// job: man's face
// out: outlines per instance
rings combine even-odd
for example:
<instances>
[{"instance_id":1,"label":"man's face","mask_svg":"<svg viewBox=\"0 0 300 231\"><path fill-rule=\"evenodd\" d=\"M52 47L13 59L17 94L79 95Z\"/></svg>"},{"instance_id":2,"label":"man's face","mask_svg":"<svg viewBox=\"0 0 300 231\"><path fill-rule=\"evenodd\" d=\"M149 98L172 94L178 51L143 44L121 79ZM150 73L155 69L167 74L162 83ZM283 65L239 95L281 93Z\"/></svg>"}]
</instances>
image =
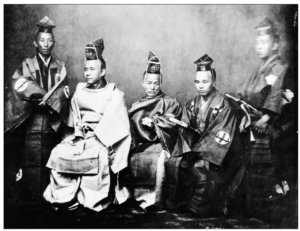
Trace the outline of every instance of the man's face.
<instances>
[{"instance_id":1,"label":"man's face","mask_svg":"<svg viewBox=\"0 0 300 231\"><path fill-rule=\"evenodd\" d=\"M97 60L87 60L85 64L84 70L84 74L86 81L89 85L98 84L104 74L103 70L101 71L100 72L102 63Z\"/></svg>"},{"instance_id":2,"label":"man's face","mask_svg":"<svg viewBox=\"0 0 300 231\"><path fill-rule=\"evenodd\" d=\"M194 81L195 86L199 94L199 95L204 96L208 95L212 90L215 84L213 81L211 72L209 71L200 71L195 73L197 74L196 75Z\"/></svg>"},{"instance_id":3,"label":"man's face","mask_svg":"<svg viewBox=\"0 0 300 231\"><path fill-rule=\"evenodd\" d=\"M54 40L53 35L52 33L48 33L40 32L37 37L37 41L34 42L34 44L37 48L40 54L44 56L49 56L51 53L53 49L54 45Z\"/></svg>"},{"instance_id":4,"label":"man's face","mask_svg":"<svg viewBox=\"0 0 300 231\"><path fill-rule=\"evenodd\" d=\"M160 74L152 74L146 73L146 74L142 83L143 89L144 87L145 92L148 97L155 97L158 93L160 89L161 82L160 81Z\"/></svg>"},{"instance_id":5,"label":"man's face","mask_svg":"<svg viewBox=\"0 0 300 231\"><path fill-rule=\"evenodd\" d=\"M273 37L272 39L271 35L267 34L268 35L261 35L256 37L255 46L255 50L259 58L264 59L266 59L270 57L272 53L272 52L275 48L275 44L273 41Z\"/></svg>"}]
</instances>

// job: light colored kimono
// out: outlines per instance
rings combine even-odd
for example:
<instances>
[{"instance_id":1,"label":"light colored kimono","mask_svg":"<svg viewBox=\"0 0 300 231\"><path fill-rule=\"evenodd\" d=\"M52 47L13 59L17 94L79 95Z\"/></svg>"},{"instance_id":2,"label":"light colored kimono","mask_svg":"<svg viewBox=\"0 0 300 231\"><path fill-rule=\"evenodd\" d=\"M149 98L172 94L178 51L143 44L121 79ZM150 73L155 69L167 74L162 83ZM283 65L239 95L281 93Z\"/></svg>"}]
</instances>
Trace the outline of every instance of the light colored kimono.
<instances>
[{"instance_id":1,"label":"light colored kimono","mask_svg":"<svg viewBox=\"0 0 300 231\"><path fill-rule=\"evenodd\" d=\"M47 164L47 168L51 168L50 183L44 194L44 198L51 203L57 203L62 204L70 201L77 197L78 202L85 207L98 212L106 208L112 201L109 196L112 180L110 170L118 176L118 172L127 167L128 155L131 143L130 126L127 111L123 97L124 94L112 83L107 84L105 88L99 89L90 89L86 88L86 83L78 83L76 91L72 100L72 115L69 120L69 124L74 126L75 132L73 135L67 138L53 150ZM117 180L115 187L115 200L120 204L127 200L129 195L126 187L120 188ZM85 139L74 144L73 140L77 135Z\"/></svg>"}]
</instances>

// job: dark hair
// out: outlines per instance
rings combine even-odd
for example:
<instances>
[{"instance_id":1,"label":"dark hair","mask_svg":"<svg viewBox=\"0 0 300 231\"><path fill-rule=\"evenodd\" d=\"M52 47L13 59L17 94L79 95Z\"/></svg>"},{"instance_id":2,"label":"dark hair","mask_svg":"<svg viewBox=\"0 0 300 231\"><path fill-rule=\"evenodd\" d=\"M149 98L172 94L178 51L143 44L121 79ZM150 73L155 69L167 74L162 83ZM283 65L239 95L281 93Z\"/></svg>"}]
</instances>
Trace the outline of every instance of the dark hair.
<instances>
[{"instance_id":1,"label":"dark hair","mask_svg":"<svg viewBox=\"0 0 300 231\"><path fill-rule=\"evenodd\" d=\"M101 63L101 70L104 69L106 69L106 62L102 56L100 56L99 59Z\"/></svg>"},{"instance_id":2,"label":"dark hair","mask_svg":"<svg viewBox=\"0 0 300 231\"><path fill-rule=\"evenodd\" d=\"M216 82L216 76L217 78L216 73L216 72L214 68L210 68L212 69L210 70L212 75L212 78L213 82Z\"/></svg>"},{"instance_id":3,"label":"dark hair","mask_svg":"<svg viewBox=\"0 0 300 231\"><path fill-rule=\"evenodd\" d=\"M162 85L162 81L163 77L162 73L158 74L160 75L160 82ZM142 80L144 81L145 79L146 71L144 71Z\"/></svg>"},{"instance_id":4,"label":"dark hair","mask_svg":"<svg viewBox=\"0 0 300 231\"><path fill-rule=\"evenodd\" d=\"M255 27L256 29L264 27L269 27L270 29L269 28L269 32L268 34L273 38L273 42L278 43L279 43L280 38L278 28L276 24L276 22L275 20L268 17L266 17L259 25Z\"/></svg>"},{"instance_id":5,"label":"dark hair","mask_svg":"<svg viewBox=\"0 0 300 231\"><path fill-rule=\"evenodd\" d=\"M280 39L279 35L274 33L270 35L272 36L274 42L277 43L279 43Z\"/></svg>"}]
</instances>

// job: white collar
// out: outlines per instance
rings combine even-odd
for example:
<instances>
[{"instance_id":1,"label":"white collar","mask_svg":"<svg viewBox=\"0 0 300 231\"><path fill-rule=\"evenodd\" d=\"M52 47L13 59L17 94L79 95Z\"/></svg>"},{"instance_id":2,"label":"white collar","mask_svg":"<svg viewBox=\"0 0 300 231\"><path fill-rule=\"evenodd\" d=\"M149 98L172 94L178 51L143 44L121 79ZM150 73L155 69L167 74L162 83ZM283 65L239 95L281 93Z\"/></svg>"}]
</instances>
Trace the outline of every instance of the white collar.
<instances>
[{"instance_id":1,"label":"white collar","mask_svg":"<svg viewBox=\"0 0 300 231\"><path fill-rule=\"evenodd\" d=\"M39 53L38 53L41 59L45 65L47 67L48 67L51 57L50 55L49 58L48 57L47 62L45 61L43 56Z\"/></svg>"},{"instance_id":2,"label":"white collar","mask_svg":"<svg viewBox=\"0 0 300 231\"><path fill-rule=\"evenodd\" d=\"M208 99L206 99L206 102L202 96L201 97L201 110L203 110L205 106L208 102Z\"/></svg>"}]
</instances>

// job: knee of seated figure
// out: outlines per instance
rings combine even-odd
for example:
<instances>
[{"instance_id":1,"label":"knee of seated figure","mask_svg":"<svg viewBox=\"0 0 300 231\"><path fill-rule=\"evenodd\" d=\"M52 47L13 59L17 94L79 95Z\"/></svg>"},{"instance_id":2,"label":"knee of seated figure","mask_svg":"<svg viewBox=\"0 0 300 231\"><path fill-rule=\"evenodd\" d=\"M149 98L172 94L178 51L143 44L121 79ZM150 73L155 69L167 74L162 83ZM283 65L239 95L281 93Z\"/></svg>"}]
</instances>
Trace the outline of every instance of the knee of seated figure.
<instances>
[{"instance_id":1,"label":"knee of seated figure","mask_svg":"<svg viewBox=\"0 0 300 231\"><path fill-rule=\"evenodd\" d=\"M165 175L165 163L168 159L169 158L168 156L168 152L164 151L163 150L159 157L157 164L157 176L160 175Z\"/></svg>"},{"instance_id":2,"label":"knee of seated figure","mask_svg":"<svg viewBox=\"0 0 300 231\"><path fill-rule=\"evenodd\" d=\"M157 164L158 169L159 168L163 168L163 169L165 168L165 164L168 160L170 157L170 155L167 151L163 150L159 156Z\"/></svg>"}]
</instances>

